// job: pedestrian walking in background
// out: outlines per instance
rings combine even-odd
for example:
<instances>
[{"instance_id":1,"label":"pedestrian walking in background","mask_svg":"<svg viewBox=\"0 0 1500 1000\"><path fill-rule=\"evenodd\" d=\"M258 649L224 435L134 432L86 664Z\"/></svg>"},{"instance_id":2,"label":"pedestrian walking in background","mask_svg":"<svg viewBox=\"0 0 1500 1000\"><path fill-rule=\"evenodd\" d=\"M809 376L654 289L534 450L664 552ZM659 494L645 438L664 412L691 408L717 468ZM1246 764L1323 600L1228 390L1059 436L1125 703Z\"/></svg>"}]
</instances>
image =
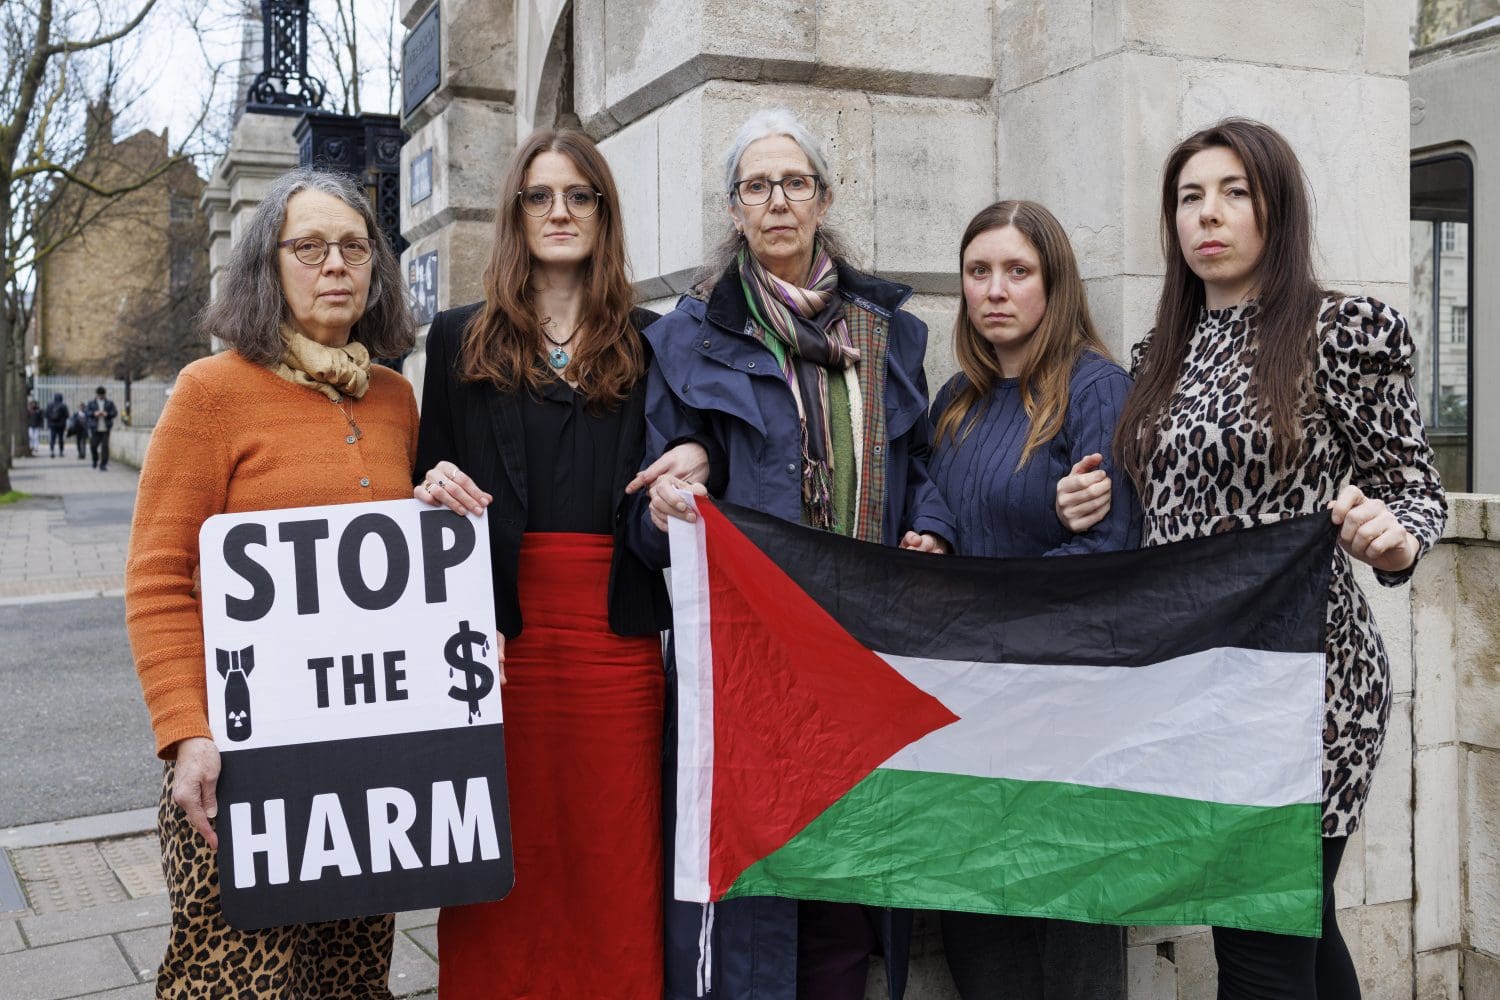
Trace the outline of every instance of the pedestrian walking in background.
<instances>
[{"instance_id":1,"label":"pedestrian walking in background","mask_svg":"<svg viewBox=\"0 0 1500 1000\"><path fill-rule=\"evenodd\" d=\"M141 474L126 568L126 624L164 769L158 823L173 929L157 978L157 997L303 997L324 1000L386 1000L395 923L389 914L244 931L228 927L221 914L215 826L220 759L207 716L200 597L197 586L200 526L213 515L282 508L308 503L351 503L409 498L418 414L411 386L400 375L370 363L371 354L398 356L415 342L396 259L358 185L341 175L303 169L278 178L257 207L220 279L222 292L205 315L205 330L231 349L184 367L153 434Z\"/></svg>"},{"instance_id":2,"label":"pedestrian walking in background","mask_svg":"<svg viewBox=\"0 0 1500 1000\"><path fill-rule=\"evenodd\" d=\"M1066 232L1049 210L1031 201L1002 201L979 212L969 224L960 245L962 301L952 337L960 370L935 396L931 415L936 428L931 473L956 519L958 554L991 558L1054 556L1137 548L1140 536L1140 512L1127 478L1112 462L1107 465L1121 499L1105 520L1076 535L1060 523L1054 511L1055 486L1086 456L1108 451L1131 381L1111 358L1091 321L1085 289ZM1053 919L949 912L940 917L945 955L962 1000L1123 1000L1125 988L1125 941L1122 927Z\"/></svg>"},{"instance_id":3,"label":"pedestrian walking in background","mask_svg":"<svg viewBox=\"0 0 1500 1000\"><path fill-rule=\"evenodd\" d=\"M26 423L30 456L36 456L39 452L42 429L45 425L45 414L35 399L28 399L26 406Z\"/></svg>"},{"instance_id":4,"label":"pedestrian walking in background","mask_svg":"<svg viewBox=\"0 0 1500 1000\"><path fill-rule=\"evenodd\" d=\"M90 402L87 408L87 415L89 430L90 453L93 467L102 472L107 469L109 458L109 436L118 413L115 403L108 398L106 389L103 385L96 387L96 398Z\"/></svg>"},{"instance_id":5,"label":"pedestrian walking in background","mask_svg":"<svg viewBox=\"0 0 1500 1000\"><path fill-rule=\"evenodd\" d=\"M1152 546L1327 510L1341 529L1327 605L1327 693L1323 747L1323 923L1321 937L1311 938L1216 927L1213 931L1221 1000L1274 997L1290 1000L1358 1000L1361 987L1336 919L1334 883L1346 845L1359 825L1383 743L1391 708L1390 664L1371 609L1353 574L1353 558L1372 566L1378 583L1392 587L1409 581L1419 559L1443 534L1447 505L1412 387L1414 345L1405 319L1386 303L1322 288L1314 274L1310 199L1296 155L1281 134L1259 122L1232 117L1186 138L1170 153L1163 172L1160 211L1168 266L1153 329L1131 354L1135 381L1113 442L1115 458L1135 483L1144 513L1143 545ZM1109 511L1112 489L1101 470L1067 476L1058 484L1058 515L1073 531L1086 530Z\"/></svg>"},{"instance_id":6,"label":"pedestrian walking in background","mask_svg":"<svg viewBox=\"0 0 1500 1000\"><path fill-rule=\"evenodd\" d=\"M80 402L76 410L68 420L66 436L75 439L79 461L87 458L87 448L89 433L86 403Z\"/></svg>"},{"instance_id":7,"label":"pedestrian walking in background","mask_svg":"<svg viewBox=\"0 0 1500 1000\"><path fill-rule=\"evenodd\" d=\"M65 447L65 434L70 414L62 393L55 393L45 412L46 421L49 432L49 457L60 457L64 455Z\"/></svg>"}]
</instances>

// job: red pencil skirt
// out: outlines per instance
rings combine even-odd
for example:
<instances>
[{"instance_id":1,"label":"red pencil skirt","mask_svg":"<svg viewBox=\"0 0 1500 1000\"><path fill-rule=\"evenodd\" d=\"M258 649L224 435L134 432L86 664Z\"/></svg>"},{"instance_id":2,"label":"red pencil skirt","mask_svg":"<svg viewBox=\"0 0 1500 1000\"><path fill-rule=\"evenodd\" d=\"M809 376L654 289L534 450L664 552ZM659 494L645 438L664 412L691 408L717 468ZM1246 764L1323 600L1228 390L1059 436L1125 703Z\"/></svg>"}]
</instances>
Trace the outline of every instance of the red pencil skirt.
<instances>
[{"instance_id":1,"label":"red pencil skirt","mask_svg":"<svg viewBox=\"0 0 1500 1000\"><path fill-rule=\"evenodd\" d=\"M516 887L500 902L444 909L438 924L441 998L603 998L659 1000L663 992L661 766L664 681L660 644L656 637L620 637L608 629L607 591L613 539L599 534L527 533L520 554L518 588L524 626L522 635L506 643L503 706Z\"/></svg>"}]
</instances>

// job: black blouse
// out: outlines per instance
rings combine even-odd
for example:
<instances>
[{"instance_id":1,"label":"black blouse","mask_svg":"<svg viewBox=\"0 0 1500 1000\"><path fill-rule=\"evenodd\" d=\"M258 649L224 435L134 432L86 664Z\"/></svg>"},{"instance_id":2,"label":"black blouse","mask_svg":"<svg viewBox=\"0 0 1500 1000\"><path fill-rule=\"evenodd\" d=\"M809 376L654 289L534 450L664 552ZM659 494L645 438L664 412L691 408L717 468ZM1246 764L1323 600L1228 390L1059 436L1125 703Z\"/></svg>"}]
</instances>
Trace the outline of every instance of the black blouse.
<instances>
[{"instance_id":1,"label":"black blouse","mask_svg":"<svg viewBox=\"0 0 1500 1000\"><path fill-rule=\"evenodd\" d=\"M619 406L600 412L587 408L584 396L560 379L548 382L540 398L524 391L519 394L524 436L528 490L526 532L614 533L614 472L618 464L623 416Z\"/></svg>"}]
</instances>

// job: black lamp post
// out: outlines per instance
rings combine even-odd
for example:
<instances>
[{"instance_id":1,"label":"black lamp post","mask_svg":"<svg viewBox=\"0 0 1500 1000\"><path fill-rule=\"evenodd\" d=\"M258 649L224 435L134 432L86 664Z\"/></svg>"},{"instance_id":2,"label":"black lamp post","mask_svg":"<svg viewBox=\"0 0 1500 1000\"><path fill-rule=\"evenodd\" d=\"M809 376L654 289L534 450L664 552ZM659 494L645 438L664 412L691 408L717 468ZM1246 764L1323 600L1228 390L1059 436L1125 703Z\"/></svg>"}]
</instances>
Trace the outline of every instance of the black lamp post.
<instances>
[{"instance_id":1,"label":"black lamp post","mask_svg":"<svg viewBox=\"0 0 1500 1000\"><path fill-rule=\"evenodd\" d=\"M326 89L322 81L309 75L307 69L307 40L308 0L261 0L262 48L262 69L253 82L247 96L246 110L262 113L301 114L304 110L321 106Z\"/></svg>"}]
</instances>

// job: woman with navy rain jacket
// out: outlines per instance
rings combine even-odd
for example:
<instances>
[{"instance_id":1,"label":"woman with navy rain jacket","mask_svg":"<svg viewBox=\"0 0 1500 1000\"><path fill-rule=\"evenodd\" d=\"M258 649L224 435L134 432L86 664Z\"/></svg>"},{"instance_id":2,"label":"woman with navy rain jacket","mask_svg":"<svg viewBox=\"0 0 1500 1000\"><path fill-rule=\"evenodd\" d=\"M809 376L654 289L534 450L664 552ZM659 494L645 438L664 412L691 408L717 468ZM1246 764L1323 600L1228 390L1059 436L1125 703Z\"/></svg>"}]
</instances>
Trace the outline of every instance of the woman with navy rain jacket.
<instances>
[{"instance_id":1,"label":"woman with navy rain jacket","mask_svg":"<svg viewBox=\"0 0 1500 1000\"><path fill-rule=\"evenodd\" d=\"M953 518L927 473L930 444L924 364L926 325L901 308L913 290L857 271L839 240L823 224L833 198L829 168L816 140L788 110L754 114L738 131L726 160L725 193L733 231L702 281L673 311L644 332L655 356L646 387L647 455L659 455L684 442L700 442L709 452L707 493L727 501L866 541L932 552L948 552L955 537ZM711 926L696 904L668 904L667 995L674 999L698 994L700 952L712 951L706 994L716 1000L745 997L768 1000L863 998L870 954L885 953L890 996L903 995L911 915L904 911L763 897L718 903ZM656 463L643 470L633 487L650 486L652 522L664 531L667 516L693 517L678 490L689 487ZM657 562L666 562L665 534L655 538Z\"/></svg>"}]
</instances>

